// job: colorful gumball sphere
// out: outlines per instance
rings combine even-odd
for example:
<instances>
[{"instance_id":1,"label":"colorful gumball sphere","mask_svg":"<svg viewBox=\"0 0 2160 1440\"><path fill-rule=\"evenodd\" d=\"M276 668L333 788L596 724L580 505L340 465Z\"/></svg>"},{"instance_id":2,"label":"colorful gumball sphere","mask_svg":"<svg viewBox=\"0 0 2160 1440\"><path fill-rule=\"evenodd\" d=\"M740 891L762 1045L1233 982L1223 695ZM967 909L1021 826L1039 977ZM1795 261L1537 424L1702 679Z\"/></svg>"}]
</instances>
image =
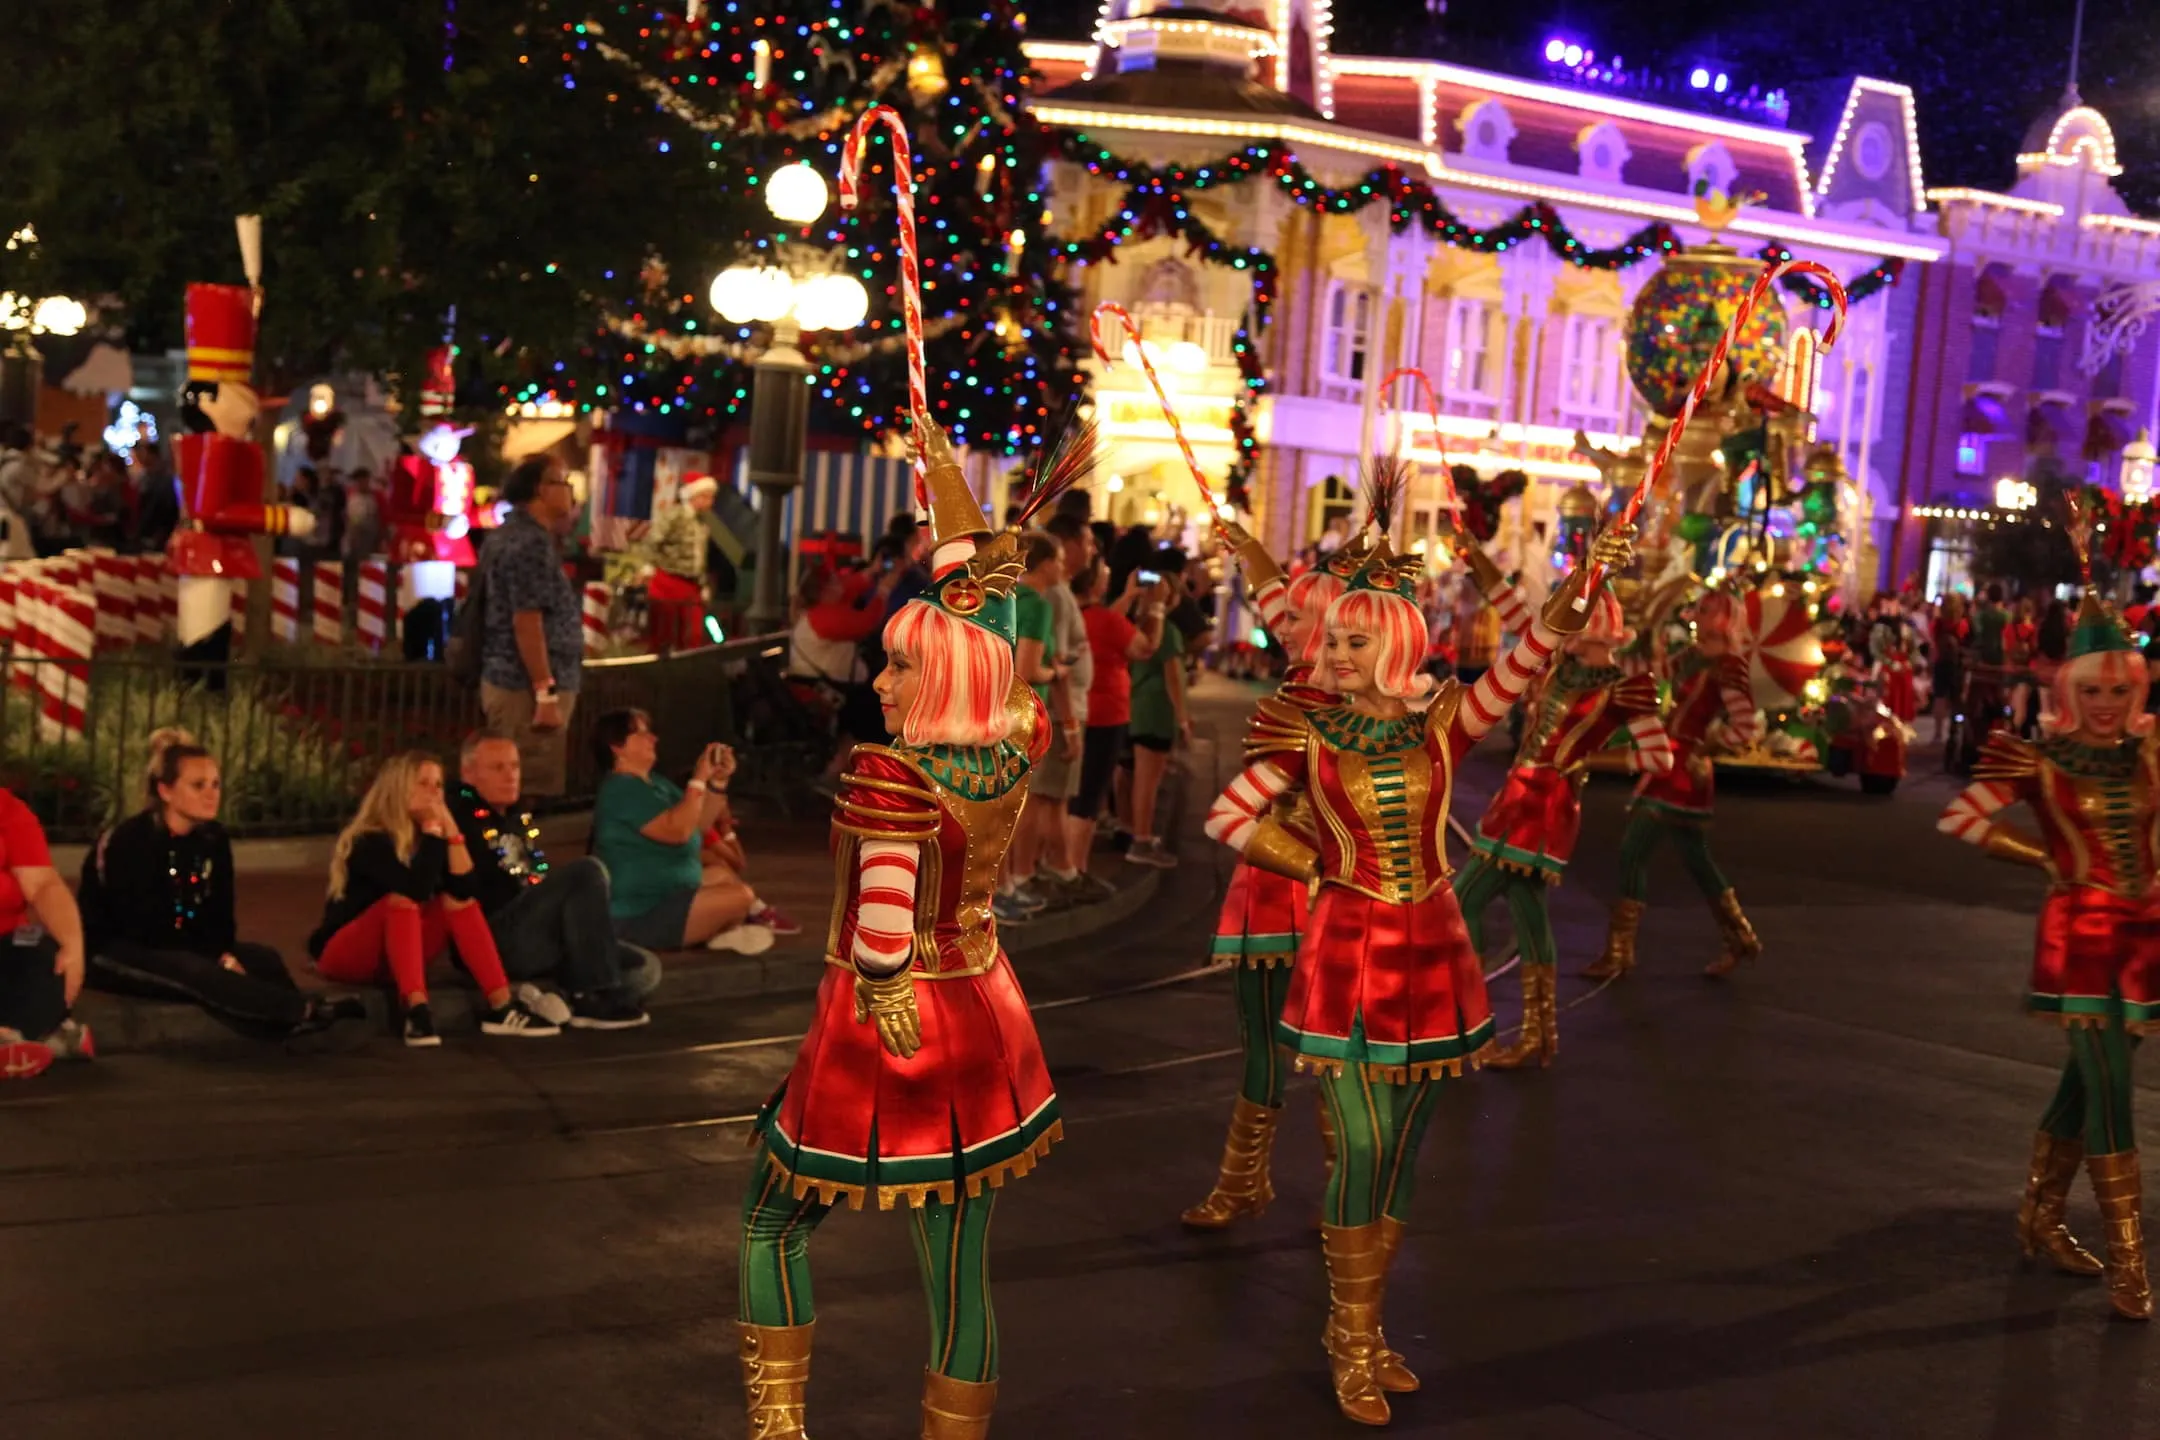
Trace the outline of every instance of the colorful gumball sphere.
<instances>
[{"instance_id":1,"label":"colorful gumball sphere","mask_svg":"<svg viewBox=\"0 0 2160 1440\"><path fill-rule=\"evenodd\" d=\"M1697 246L1673 256L1645 283L1630 312L1626 340L1626 365L1631 382L1653 411L1668 418L1677 414L1738 307L1762 271L1761 262L1741 256L1725 245ZM1783 353L1787 328L1781 305L1768 301L1758 306L1728 354L1743 383L1774 379Z\"/></svg>"}]
</instances>

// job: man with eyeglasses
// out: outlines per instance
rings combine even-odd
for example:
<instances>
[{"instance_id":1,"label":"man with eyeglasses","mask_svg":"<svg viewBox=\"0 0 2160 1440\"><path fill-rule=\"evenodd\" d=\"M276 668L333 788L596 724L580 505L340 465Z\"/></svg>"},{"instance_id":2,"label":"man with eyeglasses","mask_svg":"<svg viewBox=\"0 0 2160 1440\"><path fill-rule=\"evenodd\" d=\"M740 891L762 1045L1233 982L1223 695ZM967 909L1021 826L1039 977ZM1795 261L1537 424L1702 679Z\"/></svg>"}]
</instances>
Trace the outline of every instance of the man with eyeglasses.
<instances>
[{"instance_id":1,"label":"man with eyeglasses","mask_svg":"<svg viewBox=\"0 0 2160 1440\"><path fill-rule=\"evenodd\" d=\"M581 680L583 642L580 598L562 568L556 538L574 512L576 499L557 459L537 455L518 464L500 491L512 511L483 548L477 583L482 612L481 698L488 725L517 744L527 797L559 796L566 788L567 732Z\"/></svg>"}]
</instances>

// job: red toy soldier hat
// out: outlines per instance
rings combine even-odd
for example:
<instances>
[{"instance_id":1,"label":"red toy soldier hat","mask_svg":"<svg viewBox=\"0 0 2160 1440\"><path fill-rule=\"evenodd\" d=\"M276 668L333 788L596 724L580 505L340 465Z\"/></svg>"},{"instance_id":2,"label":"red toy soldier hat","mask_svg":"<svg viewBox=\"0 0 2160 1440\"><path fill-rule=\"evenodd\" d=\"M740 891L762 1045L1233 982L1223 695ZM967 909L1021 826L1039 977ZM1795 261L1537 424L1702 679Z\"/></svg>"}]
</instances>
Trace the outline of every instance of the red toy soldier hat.
<instances>
[{"instance_id":1,"label":"red toy soldier hat","mask_svg":"<svg viewBox=\"0 0 2160 1440\"><path fill-rule=\"evenodd\" d=\"M427 361L427 376L420 395L420 414L426 418L448 417L455 405L454 351L450 344L437 347L429 353Z\"/></svg>"},{"instance_id":2,"label":"red toy soldier hat","mask_svg":"<svg viewBox=\"0 0 2160 1440\"><path fill-rule=\"evenodd\" d=\"M187 286L185 324L188 380L247 384L252 372L256 329L251 291L245 286L201 283L192 283Z\"/></svg>"}]
</instances>

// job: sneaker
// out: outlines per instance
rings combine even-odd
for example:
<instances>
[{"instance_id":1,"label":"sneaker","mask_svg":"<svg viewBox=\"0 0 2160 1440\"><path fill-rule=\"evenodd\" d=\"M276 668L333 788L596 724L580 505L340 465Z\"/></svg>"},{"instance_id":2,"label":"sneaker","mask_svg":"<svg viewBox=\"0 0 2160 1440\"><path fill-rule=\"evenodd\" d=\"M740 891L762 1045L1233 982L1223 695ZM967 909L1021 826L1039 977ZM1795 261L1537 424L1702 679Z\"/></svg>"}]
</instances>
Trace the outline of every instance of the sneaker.
<instances>
[{"instance_id":1,"label":"sneaker","mask_svg":"<svg viewBox=\"0 0 2160 1440\"><path fill-rule=\"evenodd\" d=\"M317 996L309 1000L302 1018L294 1025L291 1033L293 1037L313 1036L329 1030L341 1022L366 1019L366 1005L356 997L337 997Z\"/></svg>"},{"instance_id":2,"label":"sneaker","mask_svg":"<svg viewBox=\"0 0 2160 1440\"><path fill-rule=\"evenodd\" d=\"M649 1013L615 991L574 995L566 1008L568 1026L576 1029L599 1030L620 1030L644 1026L650 1022Z\"/></svg>"},{"instance_id":3,"label":"sneaker","mask_svg":"<svg viewBox=\"0 0 2160 1440\"><path fill-rule=\"evenodd\" d=\"M1025 925L1032 917L1034 912L1028 911L1007 895L999 894L993 896L991 907L993 916L1000 925Z\"/></svg>"},{"instance_id":4,"label":"sneaker","mask_svg":"<svg viewBox=\"0 0 2160 1440\"><path fill-rule=\"evenodd\" d=\"M1009 899L1031 917L1050 907L1052 900L1051 894L1035 880L1017 882L1009 893Z\"/></svg>"},{"instance_id":5,"label":"sneaker","mask_svg":"<svg viewBox=\"0 0 2160 1440\"><path fill-rule=\"evenodd\" d=\"M1126 862L1160 869L1174 868L1179 861L1166 850L1158 837L1135 838L1124 857Z\"/></svg>"},{"instance_id":6,"label":"sneaker","mask_svg":"<svg viewBox=\"0 0 2160 1440\"><path fill-rule=\"evenodd\" d=\"M764 927L777 936L794 936L802 933L802 927L795 919L771 904L765 902L747 915L745 923Z\"/></svg>"},{"instance_id":7,"label":"sneaker","mask_svg":"<svg viewBox=\"0 0 2160 1440\"><path fill-rule=\"evenodd\" d=\"M534 1015L549 1023L559 1027L571 1022L574 1008L560 996L528 981L515 987L514 998Z\"/></svg>"},{"instance_id":8,"label":"sneaker","mask_svg":"<svg viewBox=\"0 0 2160 1440\"><path fill-rule=\"evenodd\" d=\"M96 1058L96 1048L91 1028L76 1019L66 1019L51 1035L45 1037L41 1043L51 1050L56 1060L90 1061Z\"/></svg>"},{"instance_id":9,"label":"sneaker","mask_svg":"<svg viewBox=\"0 0 2160 1440\"><path fill-rule=\"evenodd\" d=\"M1117 893L1115 887L1088 872L1082 871L1065 883L1070 894L1076 904L1093 904L1112 898Z\"/></svg>"},{"instance_id":10,"label":"sneaker","mask_svg":"<svg viewBox=\"0 0 2160 1440\"><path fill-rule=\"evenodd\" d=\"M522 1038L544 1038L561 1034L561 1027L542 1018L514 997L500 1009L483 1013L480 1024L481 1032L486 1035Z\"/></svg>"},{"instance_id":11,"label":"sneaker","mask_svg":"<svg viewBox=\"0 0 2160 1440\"><path fill-rule=\"evenodd\" d=\"M406 1046L412 1048L434 1048L440 1046L441 1040L435 1029L430 1008L425 1004L418 1004L410 1007L405 1013L403 1028L403 1041Z\"/></svg>"},{"instance_id":12,"label":"sneaker","mask_svg":"<svg viewBox=\"0 0 2160 1440\"><path fill-rule=\"evenodd\" d=\"M714 951L732 951L747 955L761 954L771 949L774 943L774 931L762 925L743 923L721 932L706 942L705 948Z\"/></svg>"},{"instance_id":13,"label":"sneaker","mask_svg":"<svg viewBox=\"0 0 2160 1440\"><path fill-rule=\"evenodd\" d=\"M55 1062L55 1052L49 1044L25 1039L14 1029L0 1029L0 1079L28 1079L43 1073Z\"/></svg>"}]
</instances>

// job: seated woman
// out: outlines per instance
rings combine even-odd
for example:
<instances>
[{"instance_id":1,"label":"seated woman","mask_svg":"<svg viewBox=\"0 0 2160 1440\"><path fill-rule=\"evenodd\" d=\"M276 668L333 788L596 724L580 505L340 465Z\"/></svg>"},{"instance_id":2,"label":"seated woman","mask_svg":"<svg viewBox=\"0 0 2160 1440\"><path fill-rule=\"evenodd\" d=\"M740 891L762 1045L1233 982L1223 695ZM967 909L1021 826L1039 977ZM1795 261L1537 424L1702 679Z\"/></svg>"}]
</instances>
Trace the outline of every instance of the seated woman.
<instances>
[{"instance_id":1,"label":"seated woman","mask_svg":"<svg viewBox=\"0 0 2160 1440\"><path fill-rule=\"evenodd\" d=\"M83 931L75 897L53 866L44 831L32 811L10 792L0 788L0 1080L30 1078L44 1072L58 1058L91 1059L96 1054L91 1030L68 1017L84 979Z\"/></svg>"},{"instance_id":2,"label":"seated woman","mask_svg":"<svg viewBox=\"0 0 2160 1440\"><path fill-rule=\"evenodd\" d=\"M275 948L237 939L233 853L229 837L218 820L223 785L217 760L184 730L162 728L151 736L145 807L104 834L85 860L80 892L88 939L91 984L102 989L190 1001L245 1029L275 1037L320 1032L340 1020L365 1018L357 1000L307 996L298 988Z\"/></svg>"},{"instance_id":3,"label":"seated woman","mask_svg":"<svg viewBox=\"0 0 2160 1440\"><path fill-rule=\"evenodd\" d=\"M403 1036L408 1047L440 1045L428 1001L424 967L447 936L485 995L482 1033L518 1037L554 1036L561 1032L514 998L485 918L473 899L474 866L462 832L446 806L442 765L431 755L411 751L386 762L334 847L323 921L307 943L323 978L345 985L379 983L387 967L404 1011Z\"/></svg>"},{"instance_id":4,"label":"seated woman","mask_svg":"<svg viewBox=\"0 0 2160 1440\"><path fill-rule=\"evenodd\" d=\"M654 773L659 740L645 712L629 708L601 715L594 732L597 757L606 771L595 800L593 852L607 868L612 880L611 910L619 940L659 951L703 947L755 955L772 948L773 929L747 921L760 902L727 866L703 864L701 842L725 804L725 789L736 765L731 749L714 744L701 749L686 789Z\"/></svg>"}]
</instances>

